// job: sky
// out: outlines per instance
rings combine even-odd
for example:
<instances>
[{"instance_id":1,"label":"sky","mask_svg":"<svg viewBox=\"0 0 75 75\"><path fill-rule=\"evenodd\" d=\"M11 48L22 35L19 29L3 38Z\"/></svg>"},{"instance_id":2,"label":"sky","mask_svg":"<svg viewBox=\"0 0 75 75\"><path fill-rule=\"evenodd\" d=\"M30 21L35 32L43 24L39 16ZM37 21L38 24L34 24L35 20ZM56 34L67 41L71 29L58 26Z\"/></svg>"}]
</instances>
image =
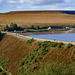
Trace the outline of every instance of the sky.
<instances>
[{"instance_id":1,"label":"sky","mask_svg":"<svg viewBox=\"0 0 75 75\"><path fill-rule=\"evenodd\" d=\"M36 10L34 11L39 10L75 10L75 0L0 0L0 13L8 12L13 11L31 11Z\"/></svg>"}]
</instances>

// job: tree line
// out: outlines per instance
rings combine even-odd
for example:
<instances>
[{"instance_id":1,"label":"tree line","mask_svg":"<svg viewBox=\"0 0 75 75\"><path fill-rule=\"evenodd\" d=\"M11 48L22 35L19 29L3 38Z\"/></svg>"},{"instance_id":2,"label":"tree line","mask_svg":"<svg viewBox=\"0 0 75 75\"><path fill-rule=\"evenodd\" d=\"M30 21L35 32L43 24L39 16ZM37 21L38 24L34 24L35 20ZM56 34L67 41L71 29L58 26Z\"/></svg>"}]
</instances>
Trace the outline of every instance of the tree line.
<instances>
[{"instance_id":1,"label":"tree line","mask_svg":"<svg viewBox=\"0 0 75 75\"><path fill-rule=\"evenodd\" d=\"M11 23L9 27L7 24L4 28L4 31L13 31L15 30L18 31L26 29L19 26L16 25L18 24ZM36 28L35 29L34 25L31 25L30 29L34 29L39 30L40 28L38 24Z\"/></svg>"},{"instance_id":2,"label":"tree line","mask_svg":"<svg viewBox=\"0 0 75 75\"><path fill-rule=\"evenodd\" d=\"M18 24L11 23L9 27L7 24L5 28L4 26L4 31L12 31L17 30L15 31L23 30L25 29L19 26L16 25Z\"/></svg>"}]
</instances>

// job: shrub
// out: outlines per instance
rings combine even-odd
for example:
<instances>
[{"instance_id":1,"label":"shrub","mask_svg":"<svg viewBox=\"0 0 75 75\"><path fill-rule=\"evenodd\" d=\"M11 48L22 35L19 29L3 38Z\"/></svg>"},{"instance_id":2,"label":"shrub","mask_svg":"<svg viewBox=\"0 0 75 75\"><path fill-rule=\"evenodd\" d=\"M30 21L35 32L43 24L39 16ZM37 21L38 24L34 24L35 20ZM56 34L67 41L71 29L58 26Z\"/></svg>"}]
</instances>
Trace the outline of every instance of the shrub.
<instances>
[{"instance_id":1,"label":"shrub","mask_svg":"<svg viewBox=\"0 0 75 75\"><path fill-rule=\"evenodd\" d=\"M28 40L26 43L30 45L31 44L34 42L34 39L30 39L32 40Z\"/></svg>"},{"instance_id":2,"label":"shrub","mask_svg":"<svg viewBox=\"0 0 75 75\"><path fill-rule=\"evenodd\" d=\"M6 69L7 65L7 63L6 59L0 61L0 67L1 65L3 69Z\"/></svg>"},{"instance_id":3,"label":"shrub","mask_svg":"<svg viewBox=\"0 0 75 75\"><path fill-rule=\"evenodd\" d=\"M34 51L32 52L37 52L38 50L38 48L36 48L32 50Z\"/></svg>"},{"instance_id":4,"label":"shrub","mask_svg":"<svg viewBox=\"0 0 75 75\"><path fill-rule=\"evenodd\" d=\"M33 24L30 28L30 29L34 29L34 28Z\"/></svg>"},{"instance_id":5,"label":"shrub","mask_svg":"<svg viewBox=\"0 0 75 75\"><path fill-rule=\"evenodd\" d=\"M40 69L39 70L32 73L31 75L75 75L75 63L67 64L69 65L65 65L62 63L57 64L59 63L45 63L47 64L42 64Z\"/></svg>"},{"instance_id":6,"label":"shrub","mask_svg":"<svg viewBox=\"0 0 75 75\"><path fill-rule=\"evenodd\" d=\"M0 72L2 72L2 69L0 67Z\"/></svg>"},{"instance_id":7,"label":"shrub","mask_svg":"<svg viewBox=\"0 0 75 75\"><path fill-rule=\"evenodd\" d=\"M41 48L42 42L38 42L38 48Z\"/></svg>"},{"instance_id":8,"label":"shrub","mask_svg":"<svg viewBox=\"0 0 75 75\"><path fill-rule=\"evenodd\" d=\"M24 65L25 61L22 59L20 62L20 67Z\"/></svg>"},{"instance_id":9,"label":"shrub","mask_svg":"<svg viewBox=\"0 0 75 75\"><path fill-rule=\"evenodd\" d=\"M33 59L32 62L33 65L35 63L35 59Z\"/></svg>"},{"instance_id":10,"label":"shrub","mask_svg":"<svg viewBox=\"0 0 75 75\"><path fill-rule=\"evenodd\" d=\"M37 68L38 67L34 67L33 70L36 70Z\"/></svg>"},{"instance_id":11,"label":"shrub","mask_svg":"<svg viewBox=\"0 0 75 75\"><path fill-rule=\"evenodd\" d=\"M29 61L25 61L25 64L29 63L27 62Z\"/></svg>"},{"instance_id":12,"label":"shrub","mask_svg":"<svg viewBox=\"0 0 75 75\"><path fill-rule=\"evenodd\" d=\"M68 44L67 47L67 48L71 48L73 45L72 44Z\"/></svg>"},{"instance_id":13,"label":"shrub","mask_svg":"<svg viewBox=\"0 0 75 75\"><path fill-rule=\"evenodd\" d=\"M29 53L28 56L31 56L31 53Z\"/></svg>"},{"instance_id":14,"label":"shrub","mask_svg":"<svg viewBox=\"0 0 75 75\"><path fill-rule=\"evenodd\" d=\"M22 66L19 70L19 74L21 75L24 71L24 68Z\"/></svg>"},{"instance_id":15,"label":"shrub","mask_svg":"<svg viewBox=\"0 0 75 75\"><path fill-rule=\"evenodd\" d=\"M28 56L26 56L25 59L26 61L28 58Z\"/></svg>"},{"instance_id":16,"label":"shrub","mask_svg":"<svg viewBox=\"0 0 75 75\"><path fill-rule=\"evenodd\" d=\"M37 61L39 61L43 58L40 56L39 56L37 57Z\"/></svg>"},{"instance_id":17,"label":"shrub","mask_svg":"<svg viewBox=\"0 0 75 75\"><path fill-rule=\"evenodd\" d=\"M5 34L6 33L1 33L0 31L0 40L1 42L2 38Z\"/></svg>"},{"instance_id":18,"label":"shrub","mask_svg":"<svg viewBox=\"0 0 75 75\"><path fill-rule=\"evenodd\" d=\"M39 24L36 29L38 29L36 30L40 29Z\"/></svg>"},{"instance_id":19,"label":"shrub","mask_svg":"<svg viewBox=\"0 0 75 75\"><path fill-rule=\"evenodd\" d=\"M2 53L3 55L7 53L7 51L5 51Z\"/></svg>"},{"instance_id":20,"label":"shrub","mask_svg":"<svg viewBox=\"0 0 75 75\"><path fill-rule=\"evenodd\" d=\"M51 48L52 47L56 47L58 43L50 43Z\"/></svg>"},{"instance_id":21,"label":"shrub","mask_svg":"<svg viewBox=\"0 0 75 75\"><path fill-rule=\"evenodd\" d=\"M1 74L0 72L0 75L7 75L7 73L6 72L2 72Z\"/></svg>"},{"instance_id":22,"label":"shrub","mask_svg":"<svg viewBox=\"0 0 75 75\"><path fill-rule=\"evenodd\" d=\"M57 48L62 48L60 47L64 44L62 43L58 43L57 46Z\"/></svg>"},{"instance_id":23,"label":"shrub","mask_svg":"<svg viewBox=\"0 0 75 75\"><path fill-rule=\"evenodd\" d=\"M31 56L32 60L35 56L33 53Z\"/></svg>"},{"instance_id":24,"label":"shrub","mask_svg":"<svg viewBox=\"0 0 75 75\"><path fill-rule=\"evenodd\" d=\"M7 53L7 51L4 51L4 52L0 54L0 56L1 56Z\"/></svg>"},{"instance_id":25,"label":"shrub","mask_svg":"<svg viewBox=\"0 0 75 75\"><path fill-rule=\"evenodd\" d=\"M22 56L25 57L27 55L25 54Z\"/></svg>"}]
</instances>

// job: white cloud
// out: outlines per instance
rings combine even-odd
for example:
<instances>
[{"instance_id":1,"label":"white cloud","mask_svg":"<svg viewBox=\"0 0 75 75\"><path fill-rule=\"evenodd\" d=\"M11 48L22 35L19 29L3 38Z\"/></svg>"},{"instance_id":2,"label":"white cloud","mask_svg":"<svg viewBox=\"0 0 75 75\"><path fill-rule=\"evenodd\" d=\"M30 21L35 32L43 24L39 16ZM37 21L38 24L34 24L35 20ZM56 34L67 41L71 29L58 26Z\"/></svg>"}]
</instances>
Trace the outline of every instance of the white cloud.
<instances>
[{"instance_id":1,"label":"white cloud","mask_svg":"<svg viewBox=\"0 0 75 75\"><path fill-rule=\"evenodd\" d=\"M22 9L24 7L20 6L17 6L18 9Z\"/></svg>"},{"instance_id":2,"label":"white cloud","mask_svg":"<svg viewBox=\"0 0 75 75\"><path fill-rule=\"evenodd\" d=\"M13 10L17 10L15 11L20 10L69 10L67 9L71 10L75 10L75 0L0 0L0 11L9 10L10 12L10 9ZM12 9L11 8L12 7Z\"/></svg>"},{"instance_id":3,"label":"white cloud","mask_svg":"<svg viewBox=\"0 0 75 75\"><path fill-rule=\"evenodd\" d=\"M33 5L37 6L50 5L57 4L64 3L64 0L36 0L36 2L33 2Z\"/></svg>"},{"instance_id":4,"label":"white cloud","mask_svg":"<svg viewBox=\"0 0 75 75\"><path fill-rule=\"evenodd\" d=\"M19 0L19 3L24 3L24 0Z\"/></svg>"},{"instance_id":5,"label":"white cloud","mask_svg":"<svg viewBox=\"0 0 75 75\"><path fill-rule=\"evenodd\" d=\"M9 1L7 2L9 3L17 3L17 1L11 0Z\"/></svg>"}]
</instances>

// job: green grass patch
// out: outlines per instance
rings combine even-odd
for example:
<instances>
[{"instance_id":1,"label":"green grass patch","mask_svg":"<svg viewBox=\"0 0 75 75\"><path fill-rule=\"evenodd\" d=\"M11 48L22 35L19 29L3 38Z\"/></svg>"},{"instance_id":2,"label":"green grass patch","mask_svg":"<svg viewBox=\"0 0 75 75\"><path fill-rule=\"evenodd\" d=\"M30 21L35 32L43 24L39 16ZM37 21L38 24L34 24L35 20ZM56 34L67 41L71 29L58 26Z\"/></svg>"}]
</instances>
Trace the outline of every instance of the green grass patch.
<instances>
[{"instance_id":1,"label":"green grass patch","mask_svg":"<svg viewBox=\"0 0 75 75\"><path fill-rule=\"evenodd\" d=\"M3 69L7 70L7 63L9 62L8 59L2 59L0 62L0 67L1 65Z\"/></svg>"},{"instance_id":2,"label":"green grass patch","mask_svg":"<svg viewBox=\"0 0 75 75\"><path fill-rule=\"evenodd\" d=\"M47 64L42 64L40 69L38 70L40 71L36 71L31 74L32 75L75 75L75 63L67 64L69 65L64 65L64 63L58 63L60 64L56 63L45 63Z\"/></svg>"},{"instance_id":3,"label":"green grass patch","mask_svg":"<svg viewBox=\"0 0 75 75\"><path fill-rule=\"evenodd\" d=\"M34 39L30 39L32 40L28 40L26 43L26 44L31 45L34 41Z\"/></svg>"},{"instance_id":4,"label":"green grass patch","mask_svg":"<svg viewBox=\"0 0 75 75\"><path fill-rule=\"evenodd\" d=\"M4 51L4 52L0 54L0 56L1 56L7 53L7 51Z\"/></svg>"},{"instance_id":5,"label":"green grass patch","mask_svg":"<svg viewBox=\"0 0 75 75\"><path fill-rule=\"evenodd\" d=\"M67 47L68 49L72 47L73 45L72 44L68 44Z\"/></svg>"}]
</instances>

